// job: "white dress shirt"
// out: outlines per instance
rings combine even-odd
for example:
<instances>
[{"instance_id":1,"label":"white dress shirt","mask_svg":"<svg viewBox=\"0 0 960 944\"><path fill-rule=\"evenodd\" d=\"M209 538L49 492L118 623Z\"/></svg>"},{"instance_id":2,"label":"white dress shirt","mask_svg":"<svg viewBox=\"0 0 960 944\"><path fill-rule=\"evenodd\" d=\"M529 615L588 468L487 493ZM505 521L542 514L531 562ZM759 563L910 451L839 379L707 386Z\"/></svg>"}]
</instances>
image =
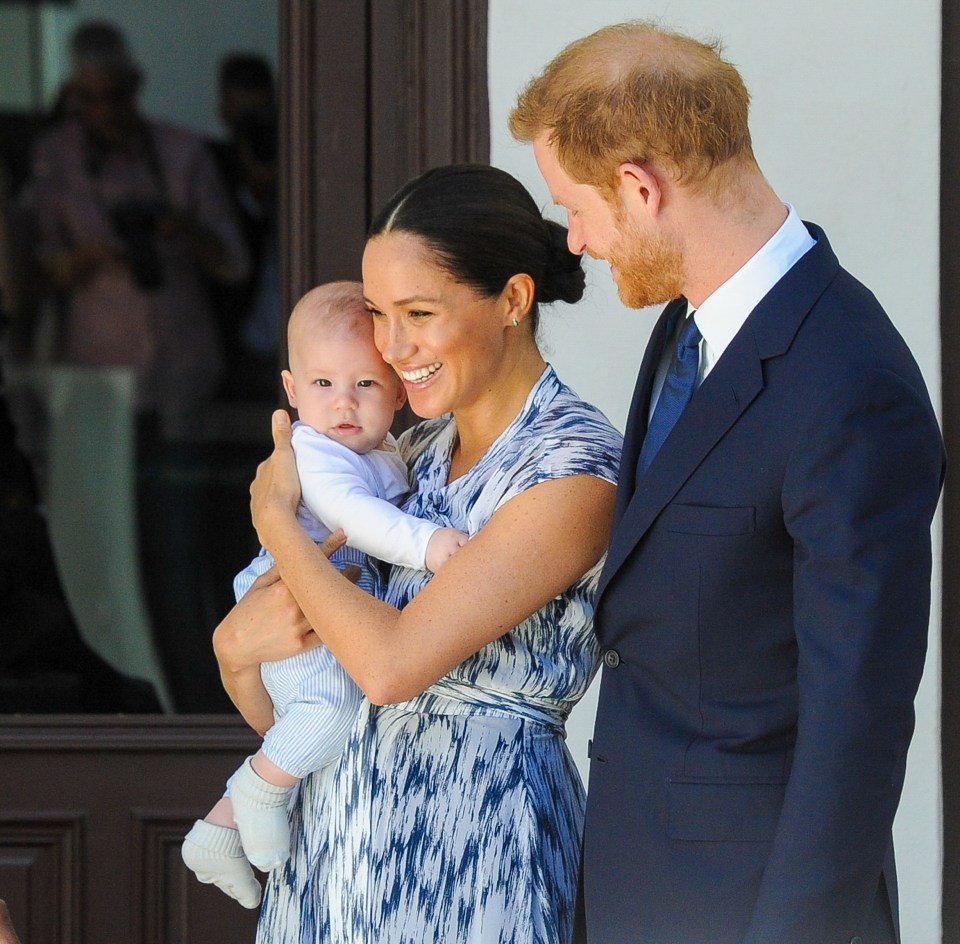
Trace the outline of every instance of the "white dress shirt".
<instances>
[{"instance_id":1,"label":"white dress shirt","mask_svg":"<svg viewBox=\"0 0 960 944\"><path fill-rule=\"evenodd\" d=\"M769 240L736 272L701 303L694 316L701 335L698 386L710 372L757 305L792 267L815 243L793 206L787 203L787 218ZM650 410L652 416L673 352L673 346L668 344L655 378ZM688 305L687 318L693 312L692 306Z\"/></svg>"}]
</instances>

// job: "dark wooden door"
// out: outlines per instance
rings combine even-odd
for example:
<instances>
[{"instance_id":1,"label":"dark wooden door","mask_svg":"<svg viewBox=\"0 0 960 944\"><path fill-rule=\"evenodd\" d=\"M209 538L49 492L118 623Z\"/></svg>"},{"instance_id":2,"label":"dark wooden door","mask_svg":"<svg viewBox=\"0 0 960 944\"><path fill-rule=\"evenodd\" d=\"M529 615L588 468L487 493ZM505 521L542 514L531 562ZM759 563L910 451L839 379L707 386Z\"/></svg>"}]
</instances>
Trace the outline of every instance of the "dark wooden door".
<instances>
[{"instance_id":1,"label":"dark wooden door","mask_svg":"<svg viewBox=\"0 0 960 944\"><path fill-rule=\"evenodd\" d=\"M239 718L204 716L154 717L76 716L5 717L0 725L0 886L23 944L201 944L253 941L257 913L245 910L211 886L201 885L180 861L180 845L186 831L222 793L225 778L259 743Z\"/></svg>"}]
</instances>

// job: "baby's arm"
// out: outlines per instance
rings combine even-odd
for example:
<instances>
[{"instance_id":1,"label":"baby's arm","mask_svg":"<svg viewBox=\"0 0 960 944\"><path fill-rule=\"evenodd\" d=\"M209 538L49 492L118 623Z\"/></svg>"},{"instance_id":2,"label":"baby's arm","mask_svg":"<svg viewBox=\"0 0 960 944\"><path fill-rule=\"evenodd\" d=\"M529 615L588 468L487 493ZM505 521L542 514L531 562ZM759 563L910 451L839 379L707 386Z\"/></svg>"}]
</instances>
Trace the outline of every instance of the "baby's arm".
<instances>
[{"instance_id":1,"label":"baby's arm","mask_svg":"<svg viewBox=\"0 0 960 944\"><path fill-rule=\"evenodd\" d=\"M467 539L467 535L454 529L444 529L435 523L404 513L390 502L377 496L368 478L363 458L328 440L316 436L310 438L302 437L297 443L296 455L303 502L313 515L331 530L343 529L349 545L383 561L417 569L428 568L435 571ZM428 553L431 540L440 531L450 532L437 541L437 554Z\"/></svg>"}]
</instances>

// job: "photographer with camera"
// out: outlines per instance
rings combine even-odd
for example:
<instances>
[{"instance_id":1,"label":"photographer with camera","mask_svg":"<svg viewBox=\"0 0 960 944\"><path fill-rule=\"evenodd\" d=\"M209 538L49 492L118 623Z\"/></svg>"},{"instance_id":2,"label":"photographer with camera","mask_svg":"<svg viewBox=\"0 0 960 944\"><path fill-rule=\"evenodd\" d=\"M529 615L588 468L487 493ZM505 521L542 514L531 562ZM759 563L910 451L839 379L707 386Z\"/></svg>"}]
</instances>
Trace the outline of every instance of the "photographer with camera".
<instances>
[{"instance_id":1,"label":"photographer with camera","mask_svg":"<svg viewBox=\"0 0 960 944\"><path fill-rule=\"evenodd\" d=\"M75 115L62 121L38 141L34 154L32 191L38 234L37 252L43 273L64 302L57 360L91 366L130 366L138 372L138 403L143 410L177 411L193 407L215 389L224 360L204 282L208 278L226 284L243 282L249 274L249 256L228 196L203 141L187 131L143 116L137 107L142 75L130 56L122 33L109 22L86 22L77 29L71 41L70 95Z\"/></svg>"},{"instance_id":2,"label":"photographer with camera","mask_svg":"<svg viewBox=\"0 0 960 944\"><path fill-rule=\"evenodd\" d=\"M209 298L209 283L240 284L250 276L249 254L228 194L203 139L177 126L144 116L137 106L142 77L118 28L107 22L81 23L72 38L68 114L36 143L30 189L39 266L58 300L59 323L53 359L59 363L94 368L128 368L135 381L137 515L140 567L154 639L177 711L216 711L226 702L217 695L219 675L209 645L210 608L203 533L211 530L204 515L214 473L214 445L203 438L211 420L203 413L218 390L224 368L224 347ZM104 404L91 403L89 417L93 424L108 414ZM113 540L112 535L91 535L89 540Z\"/></svg>"}]
</instances>

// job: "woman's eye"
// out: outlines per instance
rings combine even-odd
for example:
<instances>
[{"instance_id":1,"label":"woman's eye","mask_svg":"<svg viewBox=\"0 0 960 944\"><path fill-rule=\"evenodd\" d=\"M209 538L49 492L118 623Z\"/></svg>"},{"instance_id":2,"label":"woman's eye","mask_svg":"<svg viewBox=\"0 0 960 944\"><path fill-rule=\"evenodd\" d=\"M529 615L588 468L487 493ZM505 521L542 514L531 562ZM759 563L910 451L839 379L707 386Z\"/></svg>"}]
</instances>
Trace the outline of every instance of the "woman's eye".
<instances>
[{"instance_id":1,"label":"woman's eye","mask_svg":"<svg viewBox=\"0 0 960 944\"><path fill-rule=\"evenodd\" d=\"M383 312L377 309L372 307L368 307L367 310L369 314L375 318L383 317Z\"/></svg>"},{"instance_id":2,"label":"woman's eye","mask_svg":"<svg viewBox=\"0 0 960 944\"><path fill-rule=\"evenodd\" d=\"M420 310L414 310L409 312L409 317L416 319L422 319L430 317L432 314L432 312Z\"/></svg>"}]
</instances>

